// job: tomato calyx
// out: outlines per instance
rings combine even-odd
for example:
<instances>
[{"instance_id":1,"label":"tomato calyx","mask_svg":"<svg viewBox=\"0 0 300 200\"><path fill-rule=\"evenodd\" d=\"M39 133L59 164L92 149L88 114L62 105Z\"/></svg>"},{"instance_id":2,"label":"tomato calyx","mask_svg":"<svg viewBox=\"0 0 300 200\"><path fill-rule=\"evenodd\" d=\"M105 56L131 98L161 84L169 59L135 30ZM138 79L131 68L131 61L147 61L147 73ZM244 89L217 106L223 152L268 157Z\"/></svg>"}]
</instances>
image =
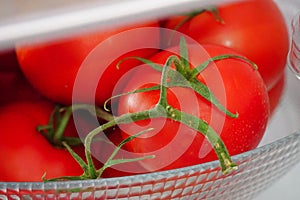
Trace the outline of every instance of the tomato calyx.
<instances>
[{"instance_id":1,"label":"tomato calyx","mask_svg":"<svg viewBox=\"0 0 300 200\"><path fill-rule=\"evenodd\" d=\"M65 147L64 143L65 143L70 146L73 146L84 145L79 137L72 136L74 137L64 135L65 130L73 113L77 110L83 110L90 111L88 112L95 115L98 117L107 121L111 120L112 118L111 114L108 113L97 107L93 107L89 105L85 104L74 104L71 106L66 106L56 105L50 116L48 124L44 125L38 125L37 129L52 145L59 148L63 148Z\"/></svg>"},{"instance_id":2,"label":"tomato calyx","mask_svg":"<svg viewBox=\"0 0 300 200\"><path fill-rule=\"evenodd\" d=\"M51 113L49 121L47 125L38 125L37 129L52 145L59 148L63 147L63 141L67 142L69 145L74 146L81 145L82 143L80 139L81 138L71 137L65 137L64 135L64 131L67 125L72 114L72 110L69 108L62 107L58 105L56 105L52 113Z\"/></svg>"},{"instance_id":3,"label":"tomato calyx","mask_svg":"<svg viewBox=\"0 0 300 200\"><path fill-rule=\"evenodd\" d=\"M227 59L236 59L247 63L251 65L254 70L258 70L258 66L254 62L250 60L245 57L233 54L225 54L214 56L208 59L194 68L191 68L188 60L188 56L187 45L185 40L183 36L180 41L180 53L179 57L174 55L170 56L165 65L174 65L175 70L168 70L167 75L169 80L164 83L166 87L176 87L174 86L189 88L193 89L195 92L210 102L220 110L230 117L234 118L238 117L238 113L233 113L227 110L218 100L206 85L198 80L196 77L212 63L222 60ZM122 63L126 60L131 59L136 59L148 65L155 70L162 73L164 67L158 64L146 59L138 57L128 57L118 62L117 67L119 68ZM116 95L110 98L104 102L104 110L109 111L107 107L109 101L118 97L134 93L144 92L161 89L159 85L157 85L147 88L142 88L134 91Z\"/></svg>"}]
</instances>

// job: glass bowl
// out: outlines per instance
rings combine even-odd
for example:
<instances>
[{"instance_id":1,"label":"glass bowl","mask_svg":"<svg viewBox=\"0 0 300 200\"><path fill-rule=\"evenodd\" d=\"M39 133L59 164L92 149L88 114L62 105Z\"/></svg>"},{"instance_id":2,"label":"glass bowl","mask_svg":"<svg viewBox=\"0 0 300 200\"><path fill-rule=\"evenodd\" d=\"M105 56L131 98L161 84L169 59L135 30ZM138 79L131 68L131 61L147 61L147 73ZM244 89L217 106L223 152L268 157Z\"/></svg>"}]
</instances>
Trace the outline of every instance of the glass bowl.
<instances>
[{"instance_id":1,"label":"glass bowl","mask_svg":"<svg viewBox=\"0 0 300 200\"><path fill-rule=\"evenodd\" d=\"M116 178L105 178L98 180L72 181L56 182L0 182L0 199L64 199L163 199L231 199L252 199L278 180L300 161L300 95L299 90L300 84L293 71L286 70L286 82L284 94L278 107L275 111L269 123L265 136L258 148L232 157L233 161L239 165L239 169L228 175L222 175L218 161L172 170L154 173Z\"/></svg>"},{"instance_id":2,"label":"glass bowl","mask_svg":"<svg viewBox=\"0 0 300 200\"><path fill-rule=\"evenodd\" d=\"M0 183L0 198L3 199L244 199L242 200L251 199L264 190L285 173L299 161L300 157L300 133L298 132L248 152L239 155L233 156L233 160L239 165L239 169L231 174L226 176L221 173L218 162L212 162L174 170L133 176L95 180L56 182L24 182L14 183L4 182Z\"/></svg>"}]
</instances>

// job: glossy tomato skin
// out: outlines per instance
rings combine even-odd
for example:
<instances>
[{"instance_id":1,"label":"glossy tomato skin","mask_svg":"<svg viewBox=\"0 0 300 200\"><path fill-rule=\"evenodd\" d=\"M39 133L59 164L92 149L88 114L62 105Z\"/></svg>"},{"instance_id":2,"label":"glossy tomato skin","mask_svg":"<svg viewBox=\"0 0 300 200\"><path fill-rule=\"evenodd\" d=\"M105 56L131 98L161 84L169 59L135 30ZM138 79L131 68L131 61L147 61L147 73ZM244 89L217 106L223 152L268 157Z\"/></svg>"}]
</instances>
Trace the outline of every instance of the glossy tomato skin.
<instances>
[{"instance_id":1,"label":"glossy tomato skin","mask_svg":"<svg viewBox=\"0 0 300 200\"><path fill-rule=\"evenodd\" d=\"M233 155L253 149L258 145L264 133L269 115L269 105L267 89L259 73L252 68L249 64L239 60L231 59L227 59L216 62L216 67L211 66L204 70L198 78L202 82L208 85L214 94L229 111L238 113L238 118L232 118L225 115L207 101L189 89L180 87L175 87L167 90L168 103L176 108L198 116L216 130L223 140L228 149L229 153ZM145 120L120 126L124 138L147 128L154 128L154 131L149 132L129 142L127 146L132 152L155 155L155 159L146 160L141 162L148 171L153 171L171 169L197 164L210 161L217 159L216 154L201 134L193 131L184 125L182 126L177 122L170 119L156 118L157 119ZM131 113L152 108L158 102L159 96L159 91L149 91L151 92L137 93L124 96L120 99L118 111L119 115L127 113ZM160 74L149 67L137 70L123 92L131 91L152 85L160 82ZM202 63L211 56L223 54L237 54L230 49L215 45L203 45L205 51L201 51L193 46L188 46L189 52L189 61L194 65ZM166 60L172 53L166 51L162 51L150 59L158 64L164 64ZM181 154L175 155L178 150ZM178 52L178 47L174 50ZM172 156L175 156L172 161Z\"/></svg>"},{"instance_id":2,"label":"glossy tomato skin","mask_svg":"<svg viewBox=\"0 0 300 200\"><path fill-rule=\"evenodd\" d=\"M0 120L1 139L0 152L0 158L2 161L0 168L0 181L42 181L42 177L46 172L46 178L51 178L70 175L75 176L80 176L83 172L77 163L65 149L60 149L52 146L35 128L39 125L44 125L48 123L49 117L54 107L52 103L45 101L34 102L30 101L24 101L22 102L15 102L1 107Z\"/></svg>"},{"instance_id":3,"label":"glossy tomato skin","mask_svg":"<svg viewBox=\"0 0 300 200\"><path fill-rule=\"evenodd\" d=\"M272 88L280 78L286 63L286 57L288 52L289 42L289 38L286 24L281 12L273 0L251 0L247 1L242 1L231 3L227 3L218 7L220 15L224 22L223 24L215 20L208 11L198 15L184 24L178 31L179 31L193 38L202 44L204 43L219 44L230 48L244 55L256 63L268 89ZM183 16L175 16L163 22L163 27L173 29L183 18ZM168 41L170 35L164 35L163 40ZM173 44L177 44L176 39Z\"/></svg>"},{"instance_id":4,"label":"glossy tomato skin","mask_svg":"<svg viewBox=\"0 0 300 200\"><path fill-rule=\"evenodd\" d=\"M158 27L158 21L152 21L134 25L106 30L84 33L59 40L46 42L32 43L20 43L16 45L16 50L18 61L22 70L30 82L37 90L50 99L56 102L67 105L78 102L92 103L96 100L97 105L102 105L104 101L111 97L114 86L125 72L139 63L135 60L131 60L124 62L121 68L117 69L116 64L121 59L128 56L135 56L146 57L156 53L157 49L142 49L138 50L132 49L133 41L135 45L149 45L158 46L159 42L159 29L151 34L141 32L129 39L110 39L105 44L105 50L104 54L108 52L114 52L119 49L126 48L128 49L127 53L118 58L113 58L113 60L108 56L99 55L92 65L97 65L100 59L104 62L113 62L103 66L97 66L103 70L107 70L101 76L98 84L98 88L94 99L89 99L87 94L83 90L79 97L72 99L74 83L78 72L85 60L97 45L109 38L124 31L148 27ZM91 70L90 77L94 75L96 70ZM85 83L88 84L91 80L87 79Z\"/></svg>"}]
</instances>

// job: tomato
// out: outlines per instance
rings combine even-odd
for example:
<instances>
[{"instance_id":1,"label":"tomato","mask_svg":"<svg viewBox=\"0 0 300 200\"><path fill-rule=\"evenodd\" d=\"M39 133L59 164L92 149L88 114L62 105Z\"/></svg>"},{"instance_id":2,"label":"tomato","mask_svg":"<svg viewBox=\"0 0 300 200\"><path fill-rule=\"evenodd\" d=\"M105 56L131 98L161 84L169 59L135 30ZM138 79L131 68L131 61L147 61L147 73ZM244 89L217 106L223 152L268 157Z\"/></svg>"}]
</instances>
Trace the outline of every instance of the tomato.
<instances>
[{"instance_id":1,"label":"tomato","mask_svg":"<svg viewBox=\"0 0 300 200\"><path fill-rule=\"evenodd\" d=\"M285 79L285 75L284 73L278 82L277 82L275 86L268 91L269 98L270 104L270 114L273 115L276 109L279 105L281 100L284 93L285 86L286 84Z\"/></svg>"},{"instance_id":2,"label":"tomato","mask_svg":"<svg viewBox=\"0 0 300 200\"><path fill-rule=\"evenodd\" d=\"M7 50L3 50L0 53L0 93L2 94L0 97L0 105L1 105L15 101L32 100L38 100L42 98L42 97L30 84L26 79L23 74L19 67L15 52L14 50L9 49Z\"/></svg>"},{"instance_id":3,"label":"tomato","mask_svg":"<svg viewBox=\"0 0 300 200\"><path fill-rule=\"evenodd\" d=\"M35 129L39 125L44 125L48 123L49 117L55 105L47 101L24 101L22 102L15 102L1 107L0 118L0 130L1 134L0 155L2 162L0 166L0 181L42 181L42 177L46 172L46 178L51 178L70 175L75 176L82 175L83 171L67 150L61 148L57 148L51 145L42 134Z\"/></svg>"},{"instance_id":4,"label":"tomato","mask_svg":"<svg viewBox=\"0 0 300 200\"><path fill-rule=\"evenodd\" d=\"M114 85L126 71L138 64L139 62L132 60L124 62L121 69L117 69L116 65L119 60L130 55L145 57L154 54L158 50L149 48L139 49L134 49L139 47L150 46L155 43L158 47L160 34L158 29L150 35L149 32L145 32L141 31L134 35L129 36L130 38L121 38L116 39L111 37L123 31L153 27L158 27L158 21L144 23L102 31L83 33L65 38L55 41L31 43L20 43L16 45L17 58L24 73L30 82L37 90L50 99L61 104L69 105L73 102L78 102L93 103L94 99L87 99L89 90L81 91L80 95L72 100L74 83L76 80L76 76L82 64L91 52L100 44L105 41L103 50L98 57L91 63L97 67L89 71L91 77L98 71L103 71L102 75L99 79L98 87L95 97L97 105L102 105L104 101L111 97ZM126 49L125 54L119 57L110 58L120 49ZM86 80L85 83L89 84L91 80ZM100 61L102 64L97 65Z\"/></svg>"},{"instance_id":5,"label":"tomato","mask_svg":"<svg viewBox=\"0 0 300 200\"><path fill-rule=\"evenodd\" d=\"M43 98L41 94L35 90L21 72L20 69L17 68L13 70L1 71L0 74L0 91L2 95L0 97L0 105L11 103L17 101L22 101L26 100L35 101L39 100Z\"/></svg>"},{"instance_id":6,"label":"tomato","mask_svg":"<svg viewBox=\"0 0 300 200\"><path fill-rule=\"evenodd\" d=\"M224 22L223 24L214 19L209 11L197 15L180 27L178 30L179 31L193 38L202 44L205 43L219 44L230 48L244 55L256 63L268 89L272 88L280 78L285 67L289 44L289 38L286 24L283 15L273 0L249 0L245 1L240 1L232 3L227 3L219 6L218 8L220 15ZM162 26L166 28L173 29L186 16L175 16L162 22ZM170 41L170 35L168 34L163 37L163 41ZM174 43L178 44L174 38Z\"/></svg>"},{"instance_id":7,"label":"tomato","mask_svg":"<svg viewBox=\"0 0 300 200\"><path fill-rule=\"evenodd\" d=\"M19 69L19 67L15 51L14 49L6 49L4 50L0 50L0 72L3 71L14 71Z\"/></svg>"},{"instance_id":8,"label":"tomato","mask_svg":"<svg viewBox=\"0 0 300 200\"><path fill-rule=\"evenodd\" d=\"M210 65L197 77L199 81L207 85L220 102L230 111L234 113L238 112L238 117L234 118L226 115L208 101L189 88L179 87L167 88L167 94L168 104L177 109L198 117L206 122L219 134L226 146L230 154L233 155L253 149L258 145L265 131L269 115L269 105L267 89L259 72L254 70L252 66L245 62L237 59L230 58L228 59L220 60ZM149 171L154 171L172 169L206 162L218 159L210 145L200 133L192 130L179 122L168 118L153 118L150 119L119 125L123 139L142 130L150 128L154 128L154 130L150 131L127 143L126 148L135 154L148 155L155 155L155 159L149 159L141 161L142 165ZM131 94L120 97L119 106L116 111L118 115L128 114L153 108L158 102L160 95L158 90ZM161 73L148 66L137 68L132 77L126 86L123 92L127 92L156 85L160 83ZM193 67L202 63L211 57L223 54L239 55L230 49L216 45L203 45L204 49L197 47L199 45L188 45L188 59ZM153 56L150 60L156 63L165 64L166 60L170 55L179 54L178 47L165 50Z\"/></svg>"}]
</instances>

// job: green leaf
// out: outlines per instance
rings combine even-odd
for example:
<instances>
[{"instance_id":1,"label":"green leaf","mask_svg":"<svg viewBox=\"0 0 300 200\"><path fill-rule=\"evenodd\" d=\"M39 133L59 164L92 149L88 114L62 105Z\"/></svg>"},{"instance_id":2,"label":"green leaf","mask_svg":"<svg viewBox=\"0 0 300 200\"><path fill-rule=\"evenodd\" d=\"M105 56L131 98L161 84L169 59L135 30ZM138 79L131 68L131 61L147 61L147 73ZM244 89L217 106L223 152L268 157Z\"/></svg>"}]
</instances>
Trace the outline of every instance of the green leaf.
<instances>
[{"instance_id":1,"label":"green leaf","mask_svg":"<svg viewBox=\"0 0 300 200\"><path fill-rule=\"evenodd\" d=\"M62 142L62 143L64 146L69 152L72 156L77 162L83 170L84 172L84 174L88 174L88 167L84 160L65 142Z\"/></svg>"},{"instance_id":2,"label":"green leaf","mask_svg":"<svg viewBox=\"0 0 300 200\"><path fill-rule=\"evenodd\" d=\"M256 64L252 61L242 56L237 55L233 54L224 54L216 56L215 56L206 60L206 61L202 63L196 67L191 71L191 77L195 77L208 67L209 64L213 62L221 60L233 58L231 59L237 59L245 62L249 64L253 67L254 70L257 70L258 68Z\"/></svg>"},{"instance_id":3,"label":"green leaf","mask_svg":"<svg viewBox=\"0 0 300 200\"><path fill-rule=\"evenodd\" d=\"M148 128L148 129L141 131L138 133L130 136L126 138L118 144L118 145L114 150L108 159L101 168L97 171L98 175L98 178L100 178L104 170L114 165L125 163L134 162L150 158L154 158L156 156L152 155L135 158L129 159L114 159L114 158L123 146L130 141L145 133L153 130L153 128Z\"/></svg>"},{"instance_id":4,"label":"green leaf","mask_svg":"<svg viewBox=\"0 0 300 200\"><path fill-rule=\"evenodd\" d=\"M131 59L135 59L144 63L150 66L157 71L161 72L162 70L162 66L147 59L141 57L131 56L132 57L127 57L123 59L117 63L117 68L120 68L120 65L126 60Z\"/></svg>"},{"instance_id":5,"label":"green leaf","mask_svg":"<svg viewBox=\"0 0 300 200\"><path fill-rule=\"evenodd\" d=\"M196 79L194 79L190 81L190 84L193 90L210 102L220 110L226 114L227 115L233 118L237 118L238 117L238 113L235 113L235 114L227 110L218 100L206 85L202 83Z\"/></svg>"},{"instance_id":6,"label":"green leaf","mask_svg":"<svg viewBox=\"0 0 300 200\"><path fill-rule=\"evenodd\" d=\"M210 12L213 16L213 17L217 22L221 24L225 24L225 23L222 17L221 16L219 11L217 7L216 6L212 6L207 8L206 7L206 11Z\"/></svg>"},{"instance_id":7,"label":"green leaf","mask_svg":"<svg viewBox=\"0 0 300 200\"><path fill-rule=\"evenodd\" d=\"M189 58L188 54L188 50L186 41L184 37L181 37L180 40L180 62L181 60L180 64L183 65L183 71L181 71L176 68L180 73L185 73L190 70L190 65L188 60Z\"/></svg>"},{"instance_id":8,"label":"green leaf","mask_svg":"<svg viewBox=\"0 0 300 200\"><path fill-rule=\"evenodd\" d=\"M210 102L220 110L230 117L235 118L239 116L236 112L235 114L227 110L219 101L210 90L206 85L199 81L195 78L188 80L182 75L178 72L168 68L167 65L164 68L164 69L162 77L164 77L165 78L161 81L161 85L160 87L164 86L165 87L181 87L190 88L192 89L198 94ZM168 78L172 81L166 82L167 78L163 76L167 76L168 74ZM161 96L166 94L162 93L160 98L166 98L167 97ZM173 60L169 60L170 63ZM165 101L167 100L162 99Z\"/></svg>"},{"instance_id":9,"label":"green leaf","mask_svg":"<svg viewBox=\"0 0 300 200\"><path fill-rule=\"evenodd\" d=\"M178 59L176 56L170 56L167 60L163 68L162 74L161 77L160 92L160 96L158 104L164 107L166 107L168 103L167 102L167 89L166 85L168 84L168 73L174 71L170 69L170 67L174 61Z\"/></svg>"}]
</instances>

